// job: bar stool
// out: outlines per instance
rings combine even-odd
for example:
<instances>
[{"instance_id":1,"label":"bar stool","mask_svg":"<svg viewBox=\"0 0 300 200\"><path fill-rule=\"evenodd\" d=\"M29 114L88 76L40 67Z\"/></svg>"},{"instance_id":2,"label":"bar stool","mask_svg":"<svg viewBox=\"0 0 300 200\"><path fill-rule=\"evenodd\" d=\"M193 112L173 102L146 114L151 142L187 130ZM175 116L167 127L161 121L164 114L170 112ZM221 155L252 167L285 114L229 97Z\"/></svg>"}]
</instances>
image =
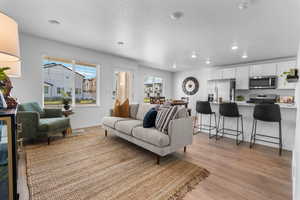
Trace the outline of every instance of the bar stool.
<instances>
[{"instance_id":1,"label":"bar stool","mask_svg":"<svg viewBox=\"0 0 300 200\"><path fill-rule=\"evenodd\" d=\"M236 145L238 145L244 141L243 121L243 116L239 114L239 112L238 107L236 103L221 103L219 107L219 116L218 125L217 138L218 136L218 132L222 132L222 137L225 135L231 135L236 137ZM237 120L237 128L236 130L223 127L225 126L225 117L236 118ZM239 130L239 119L241 119L241 130ZM236 132L236 134L225 132L226 131L232 131ZM220 122L222 116L222 127L220 130ZM239 136L242 135L242 140L239 141Z\"/></svg>"},{"instance_id":2,"label":"bar stool","mask_svg":"<svg viewBox=\"0 0 300 200\"><path fill-rule=\"evenodd\" d=\"M212 112L210 104L208 101L197 101L196 104L196 113L200 115L200 124L195 128L199 128L201 132L202 129L208 131L209 131L209 138L215 137L217 134L217 123L216 116L215 112ZM209 115L210 117L210 119L209 124L203 124L202 121L202 115ZM214 116L215 124L216 125L212 126L212 115ZM216 134L215 135L211 135L211 131L215 129L216 130Z\"/></svg>"},{"instance_id":3,"label":"bar stool","mask_svg":"<svg viewBox=\"0 0 300 200\"><path fill-rule=\"evenodd\" d=\"M278 104L256 104L254 108L253 117L254 117L251 135L250 144L250 148L252 148L255 144L256 140L269 143L278 144L279 146L279 155L283 154L282 153L282 136L281 117L281 113L280 108ZM279 124L279 137L275 137L266 135L258 134L256 132L257 127L257 123L258 119L259 121L270 122L274 122ZM264 138L269 138L279 140L279 142L268 141L263 139L257 139L256 136L258 136Z\"/></svg>"}]
</instances>

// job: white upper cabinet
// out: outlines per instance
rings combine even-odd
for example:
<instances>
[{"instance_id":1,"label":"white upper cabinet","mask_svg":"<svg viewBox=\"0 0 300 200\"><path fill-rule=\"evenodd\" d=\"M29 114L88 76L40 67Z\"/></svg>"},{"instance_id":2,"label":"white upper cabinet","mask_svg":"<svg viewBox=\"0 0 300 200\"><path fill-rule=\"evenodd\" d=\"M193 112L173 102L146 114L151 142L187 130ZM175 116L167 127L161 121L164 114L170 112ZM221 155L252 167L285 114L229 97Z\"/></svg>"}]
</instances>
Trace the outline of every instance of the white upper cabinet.
<instances>
[{"instance_id":1,"label":"white upper cabinet","mask_svg":"<svg viewBox=\"0 0 300 200\"><path fill-rule=\"evenodd\" d=\"M227 69L223 69L222 72L222 79L235 79L236 77L236 75L235 70L236 72L235 68L225 68Z\"/></svg>"},{"instance_id":2,"label":"white upper cabinet","mask_svg":"<svg viewBox=\"0 0 300 200\"><path fill-rule=\"evenodd\" d=\"M249 66L245 66L241 67L237 67L236 70L236 89L239 90L245 90L249 89Z\"/></svg>"},{"instance_id":3,"label":"white upper cabinet","mask_svg":"<svg viewBox=\"0 0 300 200\"><path fill-rule=\"evenodd\" d=\"M222 70L218 69L211 69L210 72L209 76L209 80L221 80L222 78L222 73L223 75Z\"/></svg>"},{"instance_id":4,"label":"white upper cabinet","mask_svg":"<svg viewBox=\"0 0 300 200\"><path fill-rule=\"evenodd\" d=\"M286 75L283 75L282 77L283 72L287 72L292 68L296 68L296 61L285 61L287 62L282 62L278 63L277 67L278 85L277 89L295 89L297 83L288 83L286 80Z\"/></svg>"},{"instance_id":5,"label":"white upper cabinet","mask_svg":"<svg viewBox=\"0 0 300 200\"><path fill-rule=\"evenodd\" d=\"M277 63L270 63L266 64L252 65L250 68L250 77L261 76L273 76L277 75Z\"/></svg>"},{"instance_id":6,"label":"white upper cabinet","mask_svg":"<svg viewBox=\"0 0 300 200\"><path fill-rule=\"evenodd\" d=\"M209 80L214 80L231 79L235 79L235 68L227 68L223 69L213 69L210 71Z\"/></svg>"}]
</instances>

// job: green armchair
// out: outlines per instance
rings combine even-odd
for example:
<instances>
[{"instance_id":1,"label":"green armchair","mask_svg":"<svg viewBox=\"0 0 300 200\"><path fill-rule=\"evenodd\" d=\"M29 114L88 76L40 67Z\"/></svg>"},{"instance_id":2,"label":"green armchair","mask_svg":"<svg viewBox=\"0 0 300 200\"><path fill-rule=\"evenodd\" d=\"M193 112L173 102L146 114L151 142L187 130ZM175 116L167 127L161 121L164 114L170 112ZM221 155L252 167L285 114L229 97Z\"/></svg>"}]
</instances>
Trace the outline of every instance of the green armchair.
<instances>
[{"instance_id":1,"label":"green armchair","mask_svg":"<svg viewBox=\"0 0 300 200\"><path fill-rule=\"evenodd\" d=\"M48 137L48 144L50 144L50 138L58 133L62 133L64 137L67 130L70 126L70 122L69 118L63 117L62 109L42 109L37 102L32 102L18 105L17 119L18 123L22 123L22 131L21 135L24 140L33 140L39 138L43 138Z\"/></svg>"}]
</instances>

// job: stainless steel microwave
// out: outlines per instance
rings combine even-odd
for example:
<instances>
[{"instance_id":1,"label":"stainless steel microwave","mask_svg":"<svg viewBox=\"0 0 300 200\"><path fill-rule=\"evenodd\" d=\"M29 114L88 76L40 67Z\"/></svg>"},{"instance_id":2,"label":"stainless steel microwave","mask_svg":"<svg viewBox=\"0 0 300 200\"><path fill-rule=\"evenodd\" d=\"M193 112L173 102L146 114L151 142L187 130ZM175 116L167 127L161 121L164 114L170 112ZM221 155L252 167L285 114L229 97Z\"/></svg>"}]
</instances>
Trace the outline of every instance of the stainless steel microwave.
<instances>
[{"instance_id":1,"label":"stainless steel microwave","mask_svg":"<svg viewBox=\"0 0 300 200\"><path fill-rule=\"evenodd\" d=\"M276 89L277 87L277 76L258 76L256 77L250 77L249 82L249 89Z\"/></svg>"}]
</instances>

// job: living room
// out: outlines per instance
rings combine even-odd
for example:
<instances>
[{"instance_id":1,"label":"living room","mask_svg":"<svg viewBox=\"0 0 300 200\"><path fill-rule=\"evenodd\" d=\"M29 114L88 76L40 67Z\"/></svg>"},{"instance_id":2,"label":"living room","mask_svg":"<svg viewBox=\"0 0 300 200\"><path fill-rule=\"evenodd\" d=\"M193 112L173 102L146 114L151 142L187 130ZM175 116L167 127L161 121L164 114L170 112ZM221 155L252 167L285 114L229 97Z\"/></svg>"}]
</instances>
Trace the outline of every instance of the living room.
<instances>
[{"instance_id":1,"label":"living room","mask_svg":"<svg viewBox=\"0 0 300 200\"><path fill-rule=\"evenodd\" d=\"M300 3L292 0L232 0L224 2L208 0L183 2L178 0L174 1L84 1L56 0L47 2L4 0L0 2L0 107L0 199L8 200L25 199L232 199L296 199L300 198L300 149L299 126L300 86L298 74L300 59L300 28L299 13Z\"/></svg>"}]
</instances>

